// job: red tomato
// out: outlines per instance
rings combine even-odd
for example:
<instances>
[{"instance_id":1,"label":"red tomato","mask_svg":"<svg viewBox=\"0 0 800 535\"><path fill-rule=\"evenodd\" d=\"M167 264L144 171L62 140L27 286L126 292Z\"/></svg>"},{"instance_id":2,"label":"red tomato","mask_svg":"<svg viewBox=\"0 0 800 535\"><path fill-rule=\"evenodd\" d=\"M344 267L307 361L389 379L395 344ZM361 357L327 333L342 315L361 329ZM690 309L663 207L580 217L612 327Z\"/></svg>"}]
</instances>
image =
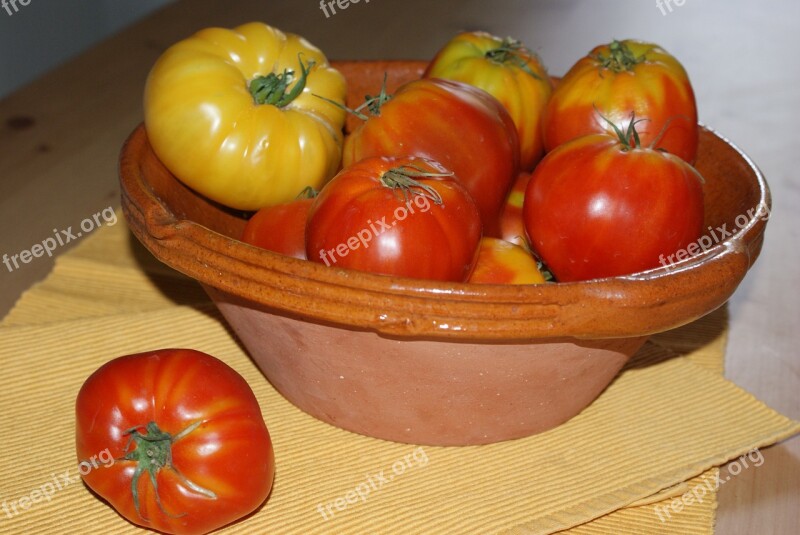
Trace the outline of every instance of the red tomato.
<instances>
[{"instance_id":1,"label":"red tomato","mask_svg":"<svg viewBox=\"0 0 800 535\"><path fill-rule=\"evenodd\" d=\"M515 123L520 143L521 169L531 171L543 155L542 127L541 120L544 108L552 92L552 86L548 73L537 56L520 42L509 38L502 39L485 32L476 31L458 34L439 51L426 70L424 77L450 79L470 84L486 91L502 103Z\"/></svg>"},{"instance_id":2,"label":"red tomato","mask_svg":"<svg viewBox=\"0 0 800 535\"><path fill-rule=\"evenodd\" d=\"M306 259L305 244L305 229L308 212L316 192L308 188L298 198L291 202L263 208L252 216L245 227L241 241L285 255L301 259Z\"/></svg>"},{"instance_id":3,"label":"red tomato","mask_svg":"<svg viewBox=\"0 0 800 535\"><path fill-rule=\"evenodd\" d=\"M474 269L468 281L472 283L493 284L531 284L544 283L545 279L539 269L537 262L526 250L519 246L496 238L485 237L481 239L478 258Z\"/></svg>"},{"instance_id":4,"label":"red tomato","mask_svg":"<svg viewBox=\"0 0 800 535\"><path fill-rule=\"evenodd\" d=\"M530 179L531 173L520 173L509 194L500 217L500 225L501 239L524 247L527 243L525 229L523 219L523 205L526 189Z\"/></svg>"},{"instance_id":5,"label":"red tomato","mask_svg":"<svg viewBox=\"0 0 800 535\"><path fill-rule=\"evenodd\" d=\"M619 139L603 134L586 136L564 144L546 156L534 172L526 192L523 215L528 236L533 248L557 280L564 282L623 275L658 267L662 258L685 248L701 236L704 218L702 178L692 166L672 154L652 149L630 146L620 140L631 139L630 130Z\"/></svg>"},{"instance_id":6,"label":"red tomato","mask_svg":"<svg viewBox=\"0 0 800 535\"><path fill-rule=\"evenodd\" d=\"M167 533L182 534L204 534L251 513L267 498L273 481L274 459L272 444L257 401L246 381L230 367L212 356L189 349L165 349L120 357L103 365L88 378L78 393L76 405L76 445L81 475L88 486L107 501L124 517L135 524ZM100 464L95 461L107 451L112 462Z\"/></svg>"},{"instance_id":7,"label":"red tomato","mask_svg":"<svg viewBox=\"0 0 800 535\"><path fill-rule=\"evenodd\" d=\"M306 230L308 259L328 265L392 275L437 280L464 281L472 269L481 235L480 215L475 203L466 190L450 172L434 161L415 158L390 158L380 157L363 160L344 169L326 185L312 204Z\"/></svg>"},{"instance_id":8,"label":"red tomato","mask_svg":"<svg viewBox=\"0 0 800 535\"><path fill-rule=\"evenodd\" d=\"M381 104L378 112L359 126L345 141L343 161L345 167L364 158L383 156L395 157L416 156L435 160L454 173L472 196L480 211L485 234L495 235L499 232L497 219L506 195L519 169L519 142L513 122L508 113L498 101L486 92L472 86L455 81L436 79L422 79L405 84L388 101Z\"/></svg>"},{"instance_id":9,"label":"red tomato","mask_svg":"<svg viewBox=\"0 0 800 535\"><path fill-rule=\"evenodd\" d=\"M597 47L575 64L559 82L545 110L543 123L545 149L549 151L566 142L587 134L606 132L613 135L613 130L603 117L610 119L618 128L624 130L633 112L637 117L647 119L638 126L641 144L646 147L655 142L654 148L661 148L691 163L695 161L698 143L697 109L693 89L684 68L675 58L656 45L632 40L624 40Z\"/></svg>"}]
</instances>

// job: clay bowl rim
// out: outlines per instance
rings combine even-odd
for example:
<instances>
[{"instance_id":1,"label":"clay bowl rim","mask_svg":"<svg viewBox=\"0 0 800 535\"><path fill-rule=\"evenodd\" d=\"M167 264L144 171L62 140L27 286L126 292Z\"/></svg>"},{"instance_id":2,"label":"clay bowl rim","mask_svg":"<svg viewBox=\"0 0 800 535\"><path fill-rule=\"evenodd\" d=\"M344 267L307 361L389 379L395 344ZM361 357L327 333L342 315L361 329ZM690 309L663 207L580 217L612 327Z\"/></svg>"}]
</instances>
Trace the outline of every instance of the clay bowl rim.
<instances>
[{"instance_id":1,"label":"clay bowl rim","mask_svg":"<svg viewBox=\"0 0 800 535\"><path fill-rule=\"evenodd\" d=\"M369 330L393 337L473 342L478 341L508 342L640 337L678 327L711 312L727 301L759 254L767 220L754 216L732 236L695 256L672 265L625 276L566 283L516 286L449 283L381 275L325 266L319 263L291 258L255 247L214 231L191 220L179 218L151 188L140 164L144 156L154 157L143 124L139 125L122 146L119 165L123 211L133 233L159 260L199 282L284 314L296 316L309 321L335 324L351 329ZM744 163L757 182L759 204L771 209L771 196L765 178L753 161L737 145L701 124L701 135L716 137L731 148Z\"/></svg>"}]
</instances>

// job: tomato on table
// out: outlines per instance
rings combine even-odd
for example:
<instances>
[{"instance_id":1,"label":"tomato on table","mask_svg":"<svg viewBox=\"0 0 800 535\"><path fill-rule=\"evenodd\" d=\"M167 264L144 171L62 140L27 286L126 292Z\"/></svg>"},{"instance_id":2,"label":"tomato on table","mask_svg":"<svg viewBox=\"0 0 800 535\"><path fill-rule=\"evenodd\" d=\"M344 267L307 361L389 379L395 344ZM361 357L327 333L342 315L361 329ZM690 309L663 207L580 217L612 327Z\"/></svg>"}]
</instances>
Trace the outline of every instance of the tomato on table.
<instances>
[{"instance_id":1,"label":"tomato on table","mask_svg":"<svg viewBox=\"0 0 800 535\"><path fill-rule=\"evenodd\" d=\"M545 278L539 269L537 261L523 248L515 244L497 238L483 237L480 242L478 258L473 271L468 280L469 283L492 284L536 284L545 282Z\"/></svg>"},{"instance_id":2,"label":"tomato on table","mask_svg":"<svg viewBox=\"0 0 800 535\"><path fill-rule=\"evenodd\" d=\"M157 60L147 79L144 98L145 124L149 140L157 156L174 175L188 186L211 199L235 209L251 210L290 201L306 184L318 189L338 170L341 158L345 113L336 103L343 105L346 87L344 77L329 65L323 53L300 36L282 32L263 23L249 23L233 29L209 28L173 45Z\"/></svg>"},{"instance_id":3,"label":"tomato on table","mask_svg":"<svg viewBox=\"0 0 800 535\"><path fill-rule=\"evenodd\" d=\"M455 174L473 198L480 211L485 235L497 235L499 213L519 168L519 143L515 127L509 114L497 100L481 89L456 81L437 79L421 79L402 85L392 97L383 94L368 101L368 108L372 115L361 114L365 121L346 139L342 164L346 167L362 159L381 156L396 157L416 156L436 161Z\"/></svg>"},{"instance_id":4,"label":"tomato on table","mask_svg":"<svg viewBox=\"0 0 800 535\"><path fill-rule=\"evenodd\" d=\"M305 230L308 212L317 192L311 187L304 189L296 199L290 202L263 208L254 214L248 221L243 232L241 240L247 243L288 256L300 259L306 259Z\"/></svg>"},{"instance_id":5,"label":"tomato on table","mask_svg":"<svg viewBox=\"0 0 800 535\"><path fill-rule=\"evenodd\" d=\"M624 130L632 114L646 120L637 125L641 145L665 150L690 163L695 161L698 145L697 109L693 89L685 70L678 60L657 45L633 40L615 41L609 44L596 47L574 65L560 81L545 109L543 122L545 150L549 151L566 142L581 136L596 133L615 134L607 118L618 128Z\"/></svg>"},{"instance_id":6,"label":"tomato on table","mask_svg":"<svg viewBox=\"0 0 800 535\"><path fill-rule=\"evenodd\" d=\"M544 108L552 93L552 84L546 69L537 55L519 41L509 38L500 38L486 32L477 31L459 33L438 52L425 71L424 77L449 79L467 83L486 91L497 99L505 108L513 120L518 134L520 146L520 166L522 170L531 171L543 155L542 118Z\"/></svg>"},{"instance_id":7,"label":"tomato on table","mask_svg":"<svg viewBox=\"0 0 800 535\"><path fill-rule=\"evenodd\" d=\"M624 275L659 267L664 259L699 239L703 230L704 215L703 178L692 166L672 154L640 146L633 120L625 132L619 131L616 138L605 134L584 136L560 146L545 157L533 173L526 192L523 211L525 226L531 246L558 281L565 282Z\"/></svg>"},{"instance_id":8,"label":"tomato on table","mask_svg":"<svg viewBox=\"0 0 800 535\"><path fill-rule=\"evenodd\" d=\"M115 462L94 467L82 476L86 484L132 523L167 533L182 534L202 534L232 522L255 510L269 496L274 474L274 456L272 444L257 401L247 382L225 363L207 354L188 349L165 349L116 358L102 366L88 378L78 393L76 404L76 447L79 462L85 462L108 450Z\"/></svg>"},{"instance_id":9,"label":"tomato on table","mask_svg":"<svg viewBox=\"0 0 800 535\"><path fill-rule=\"evenodd\" d=\"M389 275L460 282L467 278L474 263L481 234L480 216L476 204L455 175L437 162L414 157L398 158L376 157L362 160L344 169L325 186L310 207L306 233L308 259L334 267L341 267Z\"/></svg>"}]
</instances>

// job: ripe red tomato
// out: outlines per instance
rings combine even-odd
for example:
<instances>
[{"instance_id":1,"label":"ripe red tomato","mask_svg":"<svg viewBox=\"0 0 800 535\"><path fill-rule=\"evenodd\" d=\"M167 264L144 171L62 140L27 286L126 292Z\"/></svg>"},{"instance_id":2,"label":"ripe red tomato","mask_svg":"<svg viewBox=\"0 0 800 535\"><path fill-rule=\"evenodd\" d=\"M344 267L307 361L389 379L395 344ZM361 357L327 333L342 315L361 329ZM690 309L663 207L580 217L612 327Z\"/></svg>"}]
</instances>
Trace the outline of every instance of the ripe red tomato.
<instances>
[{"instance_id":1,"label":"ripe red tomato","mask_svg":"<svg viewBox=\"0 0 800 535\"><path fill-rule=\"evenodd\" d=\"M79 462L90 470L80 470L85 483L127 519L135 524L167 533L182 534L205 534L251 513L267 498L273 481L274 459L272 444L257 401L246 381L233 369L212 356L189 349L165 349L116 358L102 366L88 378L78 393L76 405L76 445ZM106 450L113 462L100 465L88 462Z\"/></svg>"},{"instance_id":2,"label":"ripe red tomato","mask_svg":"<svg viewBox=\"0 0 800 535\"><path fill-rule=\"evenodd\" d=\"M305 229L308 212L316 193L313 189L307 188L299 197L291 202L262 208L251 217L246 225L241 238L244 242L288 256L300 259L306 259L305 242Z\"/></svg>"},{"instance_id":3,"label":"ripe red tomato","mask_svg":"<svg viewBox=\"0 0 800 535\"><path fill-rule=\"evenodd\" d=\"M460 33L448 42L437 54L426 69L424 76L431 78L442 78L464 82L484 90L501 102L515 123L519 139L521 156L520 163L521 169L531 171L543 155L542 127L541 120L545 106L552 92L552 83L545 68L537 56L520 42L509 38L502 39L485 32L476 31Z\"/></svg>"},{"instance_id":4,"label":"ripe red tomato","mask_svg":"<svg viewBox=\"0 0 800 535\"><path fill-rule=\"evenodd\" d=\"M559 82L545 110L543 122L545 150L549 151L566 142L587 134L606 132L613 135L613 130L604 117L610 119L619 129L624 129L633 114L648 121L639 124L638 131L643 147L656 142L655 148L661 148L691 163L695 161L698 143L697 109L693 90L687 74L682 65L672 56L656 45L632 40L625 40L599 46L577 62Z\"/></svg>"},{"instance_id":5,"label":"ripe red tomato","mask_svg":"<svg viewBox=\"0 0 800 535\"><path fill-rule=\"evenodd\" d=\"M519 174L508 196L500 217L500 234L502 239L520 246L526 246L526 236L523 218L523 206L525 194L531 175L531 173L524 172Z\"/></svg>"},{"instance_id":6,"label":"ripe red tomato","mask_svg":"<svg viewBox=\"0 0 800 535\"><path fill-rule=\"evenodd\" d=\"M476 204L454 175L434 161L417 158L391 158L380 157L363 160L344 169L323 188L310 209L306 233L308 259L330 265L390 275L449 281L464 281L472 269L481 235L480 217Z\"/></svg>"},{"instance_id":7,"label":"ripe red tomato","mask_svg":"<svg viewBox=\"0 0 800 535\"><path fill-rule=\"evenodd\" d=\"M478 258L468 282L486 284L531 284L544 283L545 279L538 267L537 261L522 247L497 238L485 237L481 239Z\"/></svg>"},{"instance_id":8,"label":"ripe red tomato","mask_svg":"<svg viewBox=\"0 0 800 535\"><path fill-rule=\"evenodd\" d=\"M381 156L397 157L416 156L435 160L454 173L472 196L480 211L485 234L497 235L499 212L519 169L519 142L513 121L501 104L485 91L463 83L439 79L422 79L405 84L387 102L372 102L370 109L377 113L360 125L345 141L343 161L345 167L365 158ZM380 104L379 112L375 109Z\"/></svg>"},{"instance_id":9,"label":"ripe red tomato","mask_svg":"<svg viewBox=\"0 0 800 535\"><path fill-rule=\"evenodd\" d=\"M701 236L704 218L702 178L691 165L669 153L624 143L631 136L632 127L618 139L605 134L585 136L562 145L546 156L534 172L526 192L523 213L527 234L533 248L558 281L565 282L630 274L660 266L661 255L667 256L685 248Z\"/></svg>"}]
</instances>

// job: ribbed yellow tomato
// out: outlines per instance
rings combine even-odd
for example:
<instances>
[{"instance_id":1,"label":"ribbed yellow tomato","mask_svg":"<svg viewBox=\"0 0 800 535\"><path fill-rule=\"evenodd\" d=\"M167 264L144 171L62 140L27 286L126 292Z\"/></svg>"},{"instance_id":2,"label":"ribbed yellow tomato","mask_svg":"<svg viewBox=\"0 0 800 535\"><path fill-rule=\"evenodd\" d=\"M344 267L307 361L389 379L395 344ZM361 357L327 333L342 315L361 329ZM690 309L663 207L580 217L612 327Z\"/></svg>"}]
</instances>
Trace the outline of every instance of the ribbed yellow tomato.
<instances>
[{"instance_id":1,"label":"ribbed yellow tomato","mask_svg":"<svg viewBox=\"0 0 800 535\"><path fill-rule=\"evenodd\" d=\"M147 79L144 101L146 128L150 142L158 157L177 178L206 197L236 209L251 210L292 200L306 185L318 189L337 171L341 158L344 111L328 100L344 104L345 81L342 75L330 66L323 53L300 36L282 32L263 23L249 23L233 29L209 28L171 46L157 61Z\"/></svg>"},{"instance_id":2,"label":"ribbed yellow tomato","mask_svg":"<svg viewBox=\"0 0 800 535\"><path fill-rule=\"evenodd\" d=\"M476 31L458 34L439 51L426 70L425 76L449 79L467 83L488 92L503 104L514 122L520 140L520 170L531 171L543 156L543 144L541 128L542 115L552 91L552 84L545 68L537 56L519 42L511 39L502 39L485 32Z\"/></svg>"}]
</instances>

